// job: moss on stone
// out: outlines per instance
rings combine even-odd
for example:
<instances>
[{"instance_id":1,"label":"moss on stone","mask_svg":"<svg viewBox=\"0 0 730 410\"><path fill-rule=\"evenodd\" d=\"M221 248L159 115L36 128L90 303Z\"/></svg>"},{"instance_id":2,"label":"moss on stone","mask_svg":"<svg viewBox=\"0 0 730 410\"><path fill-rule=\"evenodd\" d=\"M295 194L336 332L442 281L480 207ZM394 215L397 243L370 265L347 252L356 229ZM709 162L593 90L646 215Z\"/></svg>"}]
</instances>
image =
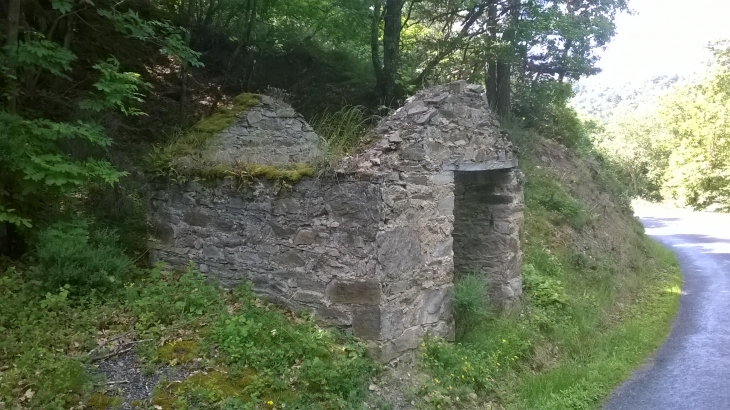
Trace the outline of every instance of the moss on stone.
<instances>
[{"instance_id":1,"label":"moss on stone","mask_svg":"<svg viewBox=\"0 0 730 410\"><path fill-rule=\"evenodd\" d=\"M165 344L157 350L157 354L158 360L168 363L181 364L188 363L197 357L200 350L199 342L191 340L185 340Z\"/></svg>"},{"instance_id":2,"label":"moss on stone","mask_svg":"<svg viewBox=\"0 0 730 410\"><path fill-rule=\"evenodd\" d=\"M116 396L111 396L105 393L99 392L95 392L91 394L88 400L85 408L92 410L104 410L110 408L115 408L121 405L123 401L120 397Z\"/></svg>"},{"instance_id":3,"label":"moss on stone","mask_svg":"<svg viewBox=\"0 0 730 410\"><path fill-rule=\"evenodd\" d=\"M151 404L165 410L171 410L185 408L185 393L193 391L199 392L203 392L207 398L213 402L218 402L230 397L243 399L247 398L243 391L253 380L255 375L255 371L251 369L246 369L239 377L233 378L227 373L219 371L213 371L205 373L197 373L192 375L182 382L169 382L158 385L155 389L152 396Z\"/></svg>"},{"instance_id":4,"label":"moss on stone","mask_svg":"<svg viewBox=\"0 0 730 410\"><path fill-rule=\"evenodd\" d=\"M249 108L259 104L260 95L256 94L244 93L234 98L232 105L218 110L212 115L198 122L185 134L169 145L154 151L148 159L149 168L158 176L172 177L184 182L192 178L200 178L208 180L215 180L232 176L245 183L257 178L262 178L277 182L298 183L303 177L315 175L315 168L309 164L301 163L279 166L250 163L222 164L203 164L195 160L182 160L186 157L192 157L200 154L210 140L234 123L237 117Z\"/></svg>"},{"instance_id":5,"label":"moss on stone","mask_svg":"<svg viewBox=\"0 0 730 410\"><path fill-rule=\"evenodd\" d=\"M168 174L175 161L183 157L200 153L211 139L233 124L239 114L260 103L259 94L244 93L234 98L231 105L219 108L215 113L192 126L190 130L168 145L153 151L148 159L148 167L159 176Z\"/></svg>"},{"instance_id":6,"label":"moss on stone","mask_svg":"<svg viewBox=\"0 0 730 410\"><path fill-rule=\"evenodd\" d=\"M199 171L199 175L206 179L219 179L230 176L235 177L243 182L250 181L256 178L262 178L275 182L282 181L290 183L296 183L306 176L312 176L317 171L314 167L305 163L299 163L280 167L270 165L256 164L239 164L231 165L221 164L204 168Z\"/></svg>"}]
</instances>

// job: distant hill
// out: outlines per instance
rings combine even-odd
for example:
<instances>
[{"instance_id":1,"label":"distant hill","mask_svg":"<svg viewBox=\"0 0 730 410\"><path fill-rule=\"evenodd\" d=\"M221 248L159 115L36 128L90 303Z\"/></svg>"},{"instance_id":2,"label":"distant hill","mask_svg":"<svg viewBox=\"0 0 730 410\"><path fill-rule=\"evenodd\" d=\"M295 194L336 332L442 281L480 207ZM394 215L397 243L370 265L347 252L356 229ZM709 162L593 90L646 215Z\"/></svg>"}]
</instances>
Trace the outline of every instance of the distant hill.
<instances>
[{"instance_id":1,"label":"distant hill","mask_svg":"<svg viewBox=\"0 0 730 410\"><path fill-rule=\"evenodd\" d=\"M666 76L658 76L642 81L629 82L617 87L599 86L589 86L578 84L574 85L575 96L571 101L571 106L583 116L601 120L606 123L611 117L617 114L650 110L657 107L659 97L666 94L676 87L689 83L695 76L664 75Z\"/></svg>"}]
</instances>

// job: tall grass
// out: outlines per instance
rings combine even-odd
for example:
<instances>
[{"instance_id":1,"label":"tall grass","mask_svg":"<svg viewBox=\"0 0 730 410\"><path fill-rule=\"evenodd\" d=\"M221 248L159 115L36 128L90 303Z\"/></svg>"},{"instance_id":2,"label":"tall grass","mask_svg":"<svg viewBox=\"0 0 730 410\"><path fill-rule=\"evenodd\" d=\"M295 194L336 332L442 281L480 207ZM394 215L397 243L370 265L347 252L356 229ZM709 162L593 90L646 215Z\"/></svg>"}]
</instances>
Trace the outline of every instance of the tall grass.
<instances>
[{"instance_id":1,"label":"tall grass","mask_svg":"<svg viewBox=\"0 0 730 410\"><path fill-rule=\"evenodd\" d=\"M369 136L372 125L377 119L375 116L369 115L364 107L360 106L348 106L336 111L326 111L322 114L315 117L311 122L314 129L325 142L328 154L332 157L337 158L348 154L365 142Z\"/></svg>"}]
</instances>

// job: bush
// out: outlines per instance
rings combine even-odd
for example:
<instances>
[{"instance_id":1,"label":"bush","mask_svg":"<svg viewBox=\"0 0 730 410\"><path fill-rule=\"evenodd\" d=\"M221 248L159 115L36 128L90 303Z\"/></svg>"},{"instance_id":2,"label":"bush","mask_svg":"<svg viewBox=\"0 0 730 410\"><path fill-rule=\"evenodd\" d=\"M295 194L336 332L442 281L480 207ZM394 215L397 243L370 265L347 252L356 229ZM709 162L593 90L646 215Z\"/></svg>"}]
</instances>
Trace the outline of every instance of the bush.
<instances>
[{"instance_id":1,"label":"bush","mask_svg":"<svg viewBox=\"0 0 730 410\"><path fill-rule=\"evenodd\" d=\"M127 307L132 315L137 318L135 328L140 331L154 331L159 328L170 325L176 321L193 319L209 314L214 314L223 310L223 300L217 286L206 282L204 278L191 265L180 275L163 270L159 264L150 270L149 276L139 283L126 287L124 294Z\"/></svg>"},{"instance_id":2,"label":"bush","mask_svg":"<svg viewBox=\"0 0 730 410\"><path fill-rule=\"evenodd\" d=\"M574 109L568 106L568 102L573 95L572 86L568 83L562 83L550 81L545 82L539 82L526 86L518 82L518 86L515 90L514 101L514 113L515 119L521 120L526 127L535 130L544 137L553 139L573 148L584 149L591 147L585 128Z\"/></svg>"},{"instance_id":3,"label":"bush","mask_svg":"<svg viewBox=\"0 0 730 410\"><path fill-rule=\"evenodd\" d=\"M577 230L582 229L593 220L594 216L583 204L568 193L561 185L550 178L546 175L534 172L531 172L526 183L525 196L525 200L529 208L535 209L539 207L551 213L551 217L557 222L566 222L572 227Z\"/></svg>"},{"instance_id":4,"label":"bush","mask_svg":"<svg viewBox=\"0 0 730 410\"><path fill-rule=\"evenodd\" d=\"M546 275L539 271L532 264L527 264L523 266L523 279L524 289L534 304L543 308L554 307L563 307L567 302L567 300L562 282L555 278Z\"/></svg>"},{"instance_id":5,"label":"bush","mask_svg":"<svg viewBox=\"0 0 730 410\"><path fill-rule=\"evenodd\" d=\"M456 327L456 333L457 339L461 339L463 335L485 321L489 317L488 300L485 278L477 274L469 274L457 280L454 285L454 315Z\"/></svg>"},{"instance_id":6,"label":"bush","mask_svg":"<svg viewBox=\"0 0 730 410\"><path fill-rule=\"evenodd\" d=\"M36 249L37 266L34 270L46 290L55 290L69 284L73 295L83 295L95 291L105 292L117 288L130 279L134 266L133 262L123 251L118 244L118 237L114 231L106 230L90 230L87 222L82 220L55 223L39 234Z\"/></svg>"},{"instance_id":7,"label":"bush","mask_svg":"<svg viewBox=\"0 0 730 410\"><path fill-rule=\"evenodd\" d=\"M365 356L365 346L338 332L319 329L310 318L296 318L293 323L278 311L262 305L257 299L256 304L263 307L249 307L233 314L224 314L212 325L211 338L227 364L237 370L253 369L256 374L255 382L246 388L246 392L255 397L279 395L294 386L299 393L298 397L278 398L297 408L313 408L306 403L328 403L324 408L352 408L352 404L363 398L367 380L377 369ZM239 289L243 297L249 291ZM254 298L249 294L249 300ZM287 386L287 379L291 385Z\"/></svg>"}]
</instances>

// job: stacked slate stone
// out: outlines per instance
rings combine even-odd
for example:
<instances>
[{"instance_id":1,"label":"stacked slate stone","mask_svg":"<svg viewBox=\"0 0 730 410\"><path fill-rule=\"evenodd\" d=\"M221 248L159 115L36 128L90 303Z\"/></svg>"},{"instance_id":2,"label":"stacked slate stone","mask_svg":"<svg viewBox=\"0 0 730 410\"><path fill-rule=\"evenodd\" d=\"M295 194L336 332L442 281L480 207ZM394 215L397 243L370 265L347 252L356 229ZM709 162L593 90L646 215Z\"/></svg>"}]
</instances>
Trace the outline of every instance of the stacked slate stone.
<instances>
[{"instance_id":1,"label":"stacked slate stone","mask_svg":"<svg viewBox=\"0 0 730 410\"><path fill-rule=\"evenodd\" d=\"M510 144L501 134L497 121L487 107L480 86L459 82L421 92L407 101L406 105L377 125L378 139L357 155L345 158L331 172L305 179L286 190L263 178L245 190L228 178L209 185L192 182L181 186L170 184L154 186L152 227L157 239L152 245L154 258L184 268L191 260L199 269L228 287L249 279L258 293L293 310L307 309L324 322L345 329L369 342L373 354L385 362L410 357L426 333L452 339L454 329L451 294L456 266L481 264L496 300L511 304L520 295L519 250L511 248L519 237L522 208L522 184ZM323 150L307 124L302 124L300 133L290 120L304 121L274 101L262 98L262 104L240 114L241 120L220 135L215 155L232 160L278 165L315 159ZM475 172L476 179L462 185L464 172ZM475 225L458 221L456 217L480 220ZM488 195L465 195L466 190L485 191ZM464 246L465 238L485 246Z\"/></svg>"},{"instance_id":2,"label":"stacked slate stone","mask_svg":"<svg viewBox=\"0 0 730 410\"><path fill-rule=\"evenodd\" d=\"M289 104L272 98L268 96L261 96L259 105L252 107L240 114L235 122L220 134L215 143L204 155L209 158L207 162L218 164L247 163L281 165L300 163L316 163L322 156L322 149L319 137L301 115L294 110Z\"/></svg>"}]
</instances>

